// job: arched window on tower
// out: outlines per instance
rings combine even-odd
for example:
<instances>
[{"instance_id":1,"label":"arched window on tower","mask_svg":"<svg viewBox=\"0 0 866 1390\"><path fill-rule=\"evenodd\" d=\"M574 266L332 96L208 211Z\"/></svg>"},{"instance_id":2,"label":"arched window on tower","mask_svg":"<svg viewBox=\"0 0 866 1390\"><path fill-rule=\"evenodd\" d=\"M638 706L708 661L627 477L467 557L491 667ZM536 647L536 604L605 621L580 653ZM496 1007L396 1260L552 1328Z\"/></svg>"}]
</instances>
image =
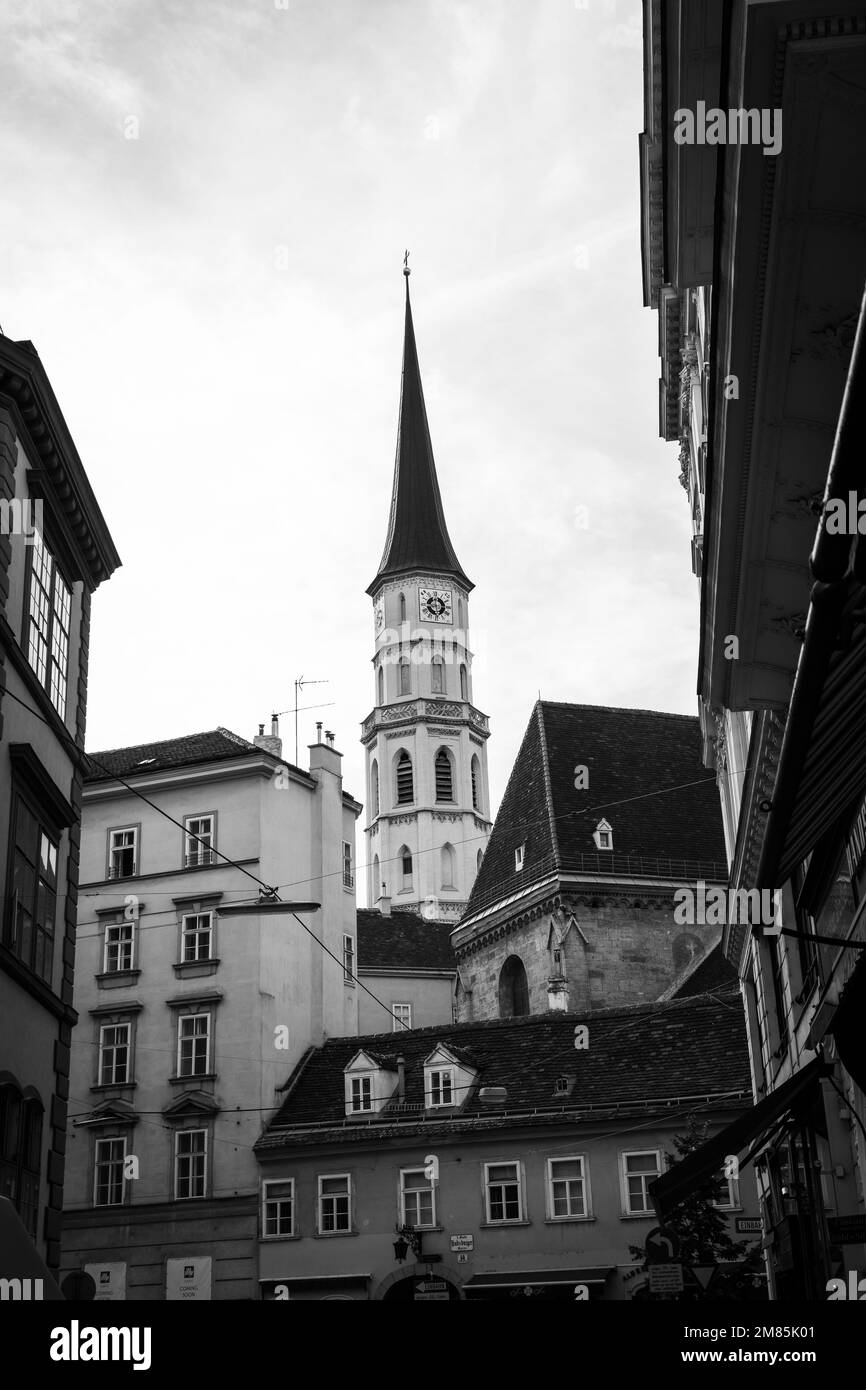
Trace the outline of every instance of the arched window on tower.
<instances>
[{"instance_id":1,"label":"arched window on tower","mask_svg":"<svg viewBox=\"0 0 866 1390\"><path fill-rule=\"evenodd\" d=\"M435 775L436 797L437 802L453 802L453 771L451 757L448 751L444 748L440 748L435 757Z\"/></svg>"},{"instance_id":2,"label":"arched window on tower","mask_svg":"<svg viewBox=\"0 0 866 1390\"><path fill-rule=\"evenodd\" d=\"M499 976L499 1007L500 1017L507 1018L527 1015L530 1014L528 984L525 968L521 959L515 954L506 959Z\"/></svg>"},{"instance_id":3,"label":"arched window on tower","mask_svg":"<svg viewBox=\"0 0 866 1390\"><path fill-rule=\"evenodd\" d=\"M401 622L406 621L406 603L405 594L401 592L399 596L399 617Z\"/></svg>"},{"instance_id":4,"label":"arched window on tower","mask_svg":"<svg viewBox=\"0 0 866 1390\"><path fill-rule=\"evenodd\" d=\"M461 664L460 669L460 692L462 700L467 700L468 698L467 672L465 664Z\"/></svg>"},{"instance_id":5,"label":"arched window on tower","mask_svg":"<svg viewBox=\"0 0 866 1390\"><path fill-rule=\"evenodd\" d=\"M463 629L465 620L464 615L465 612L463 598L458 597L457 607L458 619L458 625L461 630Z\"/></svg>"},{"instance_id":6,"label":"arched window on tower","mask_svg":"<svg viewBox=\"0 0 866 1390\"><path fill-rule=\"evenodd\" d=\"M379 775L378 762L374 759L371 766L371 804L373 816L378 816L380 807L379 800Z\"/></svg>"},{"instance_id":7,"label":"arched window on tower","mask_svg":"<svg viewBox=\"0 0 866 1390\"><path fill-rule=\"evenodd\" d=\"M406 750L402 749L397 757L396 768L396 801L398 805L411 804L414 800L414 785L412 759Z\"/></svg>"},{"instance_id":8,"label":"arched window on tower","mask_svg":"<svg viewBox=\"0 0 866 1390\"><path fill-rule=\"evenodd\" d=\"M446 844L442 847L441 854L441 887L444 889L454 888L455 855L451 844Z\"/></svg>"},{"instance_id":9,"label":"arched window on tower","mask_svg":"<svg viewBox=\"0 0 866 1390\"><path fill-rule=\"evenodd\" d=\"M481 774L480 763L477 755L473 755L471 762L471 782L472 800L473 808L477 811L482 811L481 800Z\"/></svg>"},{"instance_id":10,"label":"arched window on tower","mask_svg":"<svg viewBox=\"0 0 866 1390\"><path fill-rule=\"evenodd\" d=\"M480 848L477 853L476 862L476 871L479 872L480 870L483 858L483 852Z\"/></svg>"},{"instance_id":11,"label":"arched window on tower","mask_svg":"<svg viewBox=\"0 0 866 1390\"><path fill-rule=\"evenodd\" d=\"M437 656L433 658L431 666L431 692L434 694L442 694L444 691L444 666L443 659Z\"/></svg>"},{"instance_id":12,"label":"arched window on tower","mask_svg":"<svg viewBox=\"0 0 866 1390\"><path fill-rule=\"evenodd\" d=\"M411 852L406 846L402 846L398 854L398 872L400 876L401 887L401 891L411 891L413 886L413 861Z\"/></svg>"},{"instance_id":13,"label":"arched window on tower","mask_svg":"<svg viewBox=\"0 0 866 1390\"><path fill-rule=\"evenodd\" d=\"M373 863L373 879L372 883L373 893L373 903L384 893L384 887L380 880L380 863L379 856L375 855Z\"/></svg>"},{"instance_id":14,"label":"arched window on tower","mask_svg":"<svg viewBox=\"0 0 866 1390\"><path fill-rule=\"evenodd\" d=\"M378 705L381 706L384 704L384 669L380 666L378 670L377 679Z\"/></svg>"},{"instance_id":15,"label":"arched window on tower","mask_svg":"<svg viewBox=\"0 0 866 1390\"><path fill-rule=\"evenodd\" d=\"M400 678L400 696L411 694L410 660L406 657L402 657L399 664Z\"/></svg>"}]
</instances>

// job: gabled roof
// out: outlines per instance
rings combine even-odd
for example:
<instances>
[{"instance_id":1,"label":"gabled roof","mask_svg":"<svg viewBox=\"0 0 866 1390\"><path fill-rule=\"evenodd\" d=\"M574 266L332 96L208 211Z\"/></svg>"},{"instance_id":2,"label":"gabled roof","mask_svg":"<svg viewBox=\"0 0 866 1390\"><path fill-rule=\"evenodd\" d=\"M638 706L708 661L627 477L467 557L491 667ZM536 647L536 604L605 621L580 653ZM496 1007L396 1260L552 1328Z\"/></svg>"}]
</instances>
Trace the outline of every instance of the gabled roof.
<instances>
[{"instance_id":1,"label":"gabled roof","mask_svg":"<svg viewBox=\"0 0 866 1390\"><path fill-rule=\"evenodd\" d=\"M234 759L256 752L266 752L225 728L220 727L215 730L187 735L158 742L90 753L91 769L85 779L88 783L109 780L115 776L127 777L136 774L147 774L197 763Z\"/></svg>"},{"instance_id":2,"label":"gabled roof","mask_svg":"<svg viewBox=\"0 0 866 1390\"><path fill-rule=\"evenodd\" d=\"M716 778L702 767L698 718L652 711L538 701L535 706L502 801L463 920L467 921L480 909L556 873L727 880L727 867ZM598 851L592 836L602 818L612 826L614 851ZM575 768L588 768L588 786L576 790ZM515 871L515 849L525 843L524 869Z\"/></svg>"},{"instance_id":3,"label":"gabled roof","mask_svg":"<svg viewBox=\"0 0 866 1390\"><path fill-rule=\"evenodd\" d=\"M478 1075L459 1114L448 1121L454 1125L473 1117L491 1117L491 1109L478 1098L479 1087L506 1087L506 1112L561 1112L563 1098L554 1096L554 1081L562 1074L576 1077L568 1109L602 1109L735 1094L751 1105L750 1077L743 1011L737 991L715 997L710 995L665 1003L595 1011L587 1015L556 1013L511 1019L447 1025L405 1031L398 1042L405 1061L406 1096L402 1110L392 1100L374 1121L365 1120L362 1132L369 1134L371 1124L407 1124L406 1109L424 1110L423 1064L439 1044L467 1052ZM394 1046L393 1033L362 1038L332 1039L306 1056L291 1078L288 1096L256 1146L260 1152L303 1141L293 1127L319 1128L346 1126L343 1070L357 1051ZM589 1028L589 1048L577 1051L573 1043L576 1024L583 1023Z\"/></svg>"},{"instance_id":4,"label":"gabled roof","mask_svg":"<svg viewBox=\"0 0 866 1390\"><path fill-rule=\"evenodd\" d=\"M372 595L386 577L427 570L452 574L468 591L474 587L460 567L447 531L437 477L421 381L410 302L407 275L403 366L397 447L389 524L384 551L376 577L366 591Z\"/></svg>"},{"instance_id":5,"label":"gabled roof","mask_svg":"<svg viewBox=\"0 0 866 1390\"><path fill-rule=\"evenodd\" d=\"M406 911L392 911L388 917L375 910L359 909L357 913L358 973L375 973L380 970L423 971L456 971L456 961L450 940L451 924L423 920L417 913Z\"/></svg>"}]
</instances>

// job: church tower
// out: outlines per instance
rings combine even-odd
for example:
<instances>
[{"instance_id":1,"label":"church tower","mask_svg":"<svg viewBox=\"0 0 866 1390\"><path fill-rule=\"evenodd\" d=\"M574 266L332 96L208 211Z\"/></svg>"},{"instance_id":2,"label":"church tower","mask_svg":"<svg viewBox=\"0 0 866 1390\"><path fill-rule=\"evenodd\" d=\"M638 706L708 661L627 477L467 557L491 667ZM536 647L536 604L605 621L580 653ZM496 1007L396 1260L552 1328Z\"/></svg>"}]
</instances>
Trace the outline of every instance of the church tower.
<instances>
[{"instance_id":1,"label":"church tower","mask_svg":"<svg viewBox=\"0 0 866 1390\"><path fill-rule=\"evenodd\" d=\"M490 721L473 703L472 656L469 646L469 595L474 586L460 566L446 529L421 383L410 301L407 267L403 368L396 458L387 539L377 574L367 590L373 602L375 649L373 658L374 708L361 727L366 757L366 846L368 903L418 909L428 918L457 922L465 909L491 829L486 747Z\"/></svg>"}]
</instances>

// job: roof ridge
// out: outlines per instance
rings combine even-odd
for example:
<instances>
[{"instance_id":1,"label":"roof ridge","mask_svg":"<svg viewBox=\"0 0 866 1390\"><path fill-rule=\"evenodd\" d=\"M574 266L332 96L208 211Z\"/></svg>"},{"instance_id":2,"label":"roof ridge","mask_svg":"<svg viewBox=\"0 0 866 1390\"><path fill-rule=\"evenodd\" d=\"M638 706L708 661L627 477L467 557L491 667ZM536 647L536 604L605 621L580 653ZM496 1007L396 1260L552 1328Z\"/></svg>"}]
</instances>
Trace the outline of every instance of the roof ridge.
<instances>
[{"instance_id":1,"label":"roof ridge","mask_svg":"<svg viewBox=\"0 0 866 1390\"><path fill-rule=\"evenodd\" d=\"M545 787L545 799L547 807L549 826L554 855L554 867L557 872L561 869L561 860L558 836L554 811L546 731L544 721L544 713L543 702L539 699L536 705L541 743L542 757L542 764Z\"/></svg>"},{"instance_id":2,"label":"roof ridge","mask_svg":"<svg viewBox=\"0 0 866 1390\"><path fill-rule=\"evenodd\" d=\"M537 701L541 705L568 709L602 711L618 714L648 714L660 718L683 720L698 724L700 717L693 715L688 715L675 712L649 709L644 707L625 707L575 702L549 700L545 699Z\"/></svg>"},{"instance_id":3,"label":"roof ridge","mask_svg":"<svg viewBox=\"0 0 866 1390\"><path fill-rule=\"evenodd\" d=\"M232 740L251 748L255 746L222 726L216 728L197 731L159 740L143 740L137 743L119 746L114 748L102 749L95 753L87 752L86 756L94 758L111 754L124 753L143 748L158 748L192 739L205 737L215 734L221 734L228 737Z\"/></svg>"}]
</instances>

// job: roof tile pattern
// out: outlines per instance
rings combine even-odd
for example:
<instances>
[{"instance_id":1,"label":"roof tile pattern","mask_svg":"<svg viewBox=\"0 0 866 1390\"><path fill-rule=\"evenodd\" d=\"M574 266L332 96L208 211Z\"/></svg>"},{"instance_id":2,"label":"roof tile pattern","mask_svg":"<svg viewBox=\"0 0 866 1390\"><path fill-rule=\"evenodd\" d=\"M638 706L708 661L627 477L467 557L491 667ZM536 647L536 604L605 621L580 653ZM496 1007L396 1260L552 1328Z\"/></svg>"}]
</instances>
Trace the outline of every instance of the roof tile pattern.
<instances>
[{"instance_id":1,"label":"roof tile pattern","mask_svg":"<svg viewBox=\"0 0 866 1390\"><path fill-rule=\"evenodd\" d=\"M257 751L255 745L225 729L219 728L211 731L187 735L164 741L98 752L91 755L91 770L84 779L88 782L109 780L113 777L156 772L192 764L229 759L245 756Z\"/></svg>"},{"instance_id":2,"label":"roof tile pattern","mask_svg":"<svg viewBox=\"0 0 866 1390\"><path fill-rule=\"evenodd\" d=\"M357 913L358 972L374 973L378 970L407 970L456 971L456 960L450 940L452 924L426 921L413 911L393 911L388 916L374 910L359 909Z\"/></svg>"}]
</instances>

